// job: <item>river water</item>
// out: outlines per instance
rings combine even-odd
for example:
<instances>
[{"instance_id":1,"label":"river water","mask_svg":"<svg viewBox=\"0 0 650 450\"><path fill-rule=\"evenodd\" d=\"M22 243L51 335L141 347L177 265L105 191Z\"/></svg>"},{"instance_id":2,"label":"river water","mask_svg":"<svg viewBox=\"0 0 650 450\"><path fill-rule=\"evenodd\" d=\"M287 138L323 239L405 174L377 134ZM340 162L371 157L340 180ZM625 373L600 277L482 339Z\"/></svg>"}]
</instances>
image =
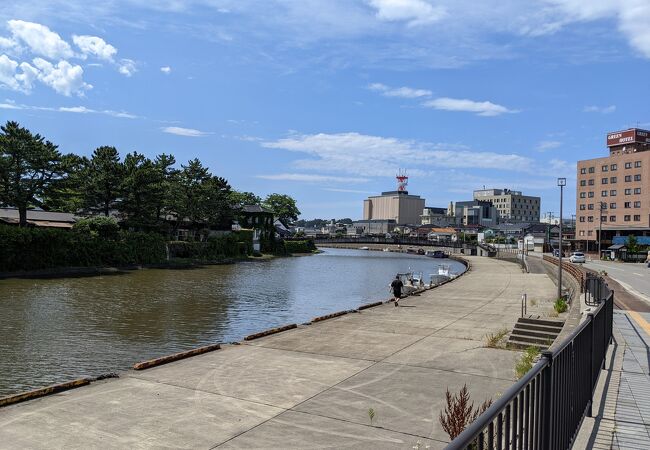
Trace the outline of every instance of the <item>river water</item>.
<instances>
[{"instance_id":1,"label":"river water","mask_svg":"<svg viewBox=\"0 0 650 450\"><path fill-rule=\"evenodd\" d=\"M318 255L181 270L152 269L135 271L127 274L81 278L43 279L12 279L0 281L0 397L84 376L93 376L127 369L137 362L213 343L239 341L246 335L280 325L305 322L316 316L356 307L361 304L389 298L388 285L397 272L423 272L426 281L430 273L436 273L439 263L449 264L452 273L461 273L465 267L459 262L397 253L336 249L326 249Z\"/></svg>"}]
</instances>

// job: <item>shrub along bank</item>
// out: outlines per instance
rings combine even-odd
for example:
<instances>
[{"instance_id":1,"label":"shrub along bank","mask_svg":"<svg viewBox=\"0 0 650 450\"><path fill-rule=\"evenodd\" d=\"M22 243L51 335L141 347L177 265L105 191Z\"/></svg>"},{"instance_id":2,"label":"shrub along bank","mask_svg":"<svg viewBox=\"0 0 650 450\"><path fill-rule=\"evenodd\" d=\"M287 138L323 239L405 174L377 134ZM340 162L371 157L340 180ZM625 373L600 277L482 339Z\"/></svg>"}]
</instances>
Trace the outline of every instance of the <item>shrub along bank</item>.
<instances>
[{"instance_id":1,"label":"shrub along bank","mask_svg":"<svg viewBox=\"0 0 650 450\"><path fill-rule=\"evenodd\" d=\"M252 254L252 234L248 232L231 233L222 237L214 237L203 243L183 242L168 244L162 235L155 233L125 231L106 223L100 223L80 221L73 230L67 230L36 228L23 228L0 225L0 272L25 271L66 267L114 267L134 265L162 264L167 262L167 249L169 248L171 257L184 258L200 261L209 261L243 257Z\"/></svg>"}]
</instances>

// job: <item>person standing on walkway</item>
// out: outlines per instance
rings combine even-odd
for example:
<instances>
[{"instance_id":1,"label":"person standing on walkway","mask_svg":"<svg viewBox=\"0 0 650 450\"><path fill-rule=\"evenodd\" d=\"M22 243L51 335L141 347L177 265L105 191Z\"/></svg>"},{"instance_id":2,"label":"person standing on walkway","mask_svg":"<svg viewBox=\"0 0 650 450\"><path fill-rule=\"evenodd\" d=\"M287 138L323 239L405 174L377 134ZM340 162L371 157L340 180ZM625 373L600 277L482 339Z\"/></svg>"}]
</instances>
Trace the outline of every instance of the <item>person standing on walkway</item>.
<instances>
[{"instance_id":1,"label":"person standing on walkway","mask_svg":"<svg viewBox=\"0 0 650 450\"><path fill-rule=\"evenodd\" d=\"M391 283L390 287L393 293L394 299L394 306L397 307L399 306L399 300L401 297L401 292L403 285L403 283L400 278L397 274L395 278Z\"/></svg>"}]
</instances>

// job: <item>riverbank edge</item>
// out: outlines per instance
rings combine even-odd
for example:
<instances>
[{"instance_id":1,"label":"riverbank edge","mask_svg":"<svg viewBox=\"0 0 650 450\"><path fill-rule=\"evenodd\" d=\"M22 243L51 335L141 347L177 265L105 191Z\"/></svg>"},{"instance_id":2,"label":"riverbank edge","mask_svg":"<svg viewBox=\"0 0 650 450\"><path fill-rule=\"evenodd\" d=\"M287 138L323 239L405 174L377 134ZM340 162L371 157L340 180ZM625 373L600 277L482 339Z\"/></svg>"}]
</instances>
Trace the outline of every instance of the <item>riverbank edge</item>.
<instances>
[{"instance_id":1,"label":"riverbank edge","mask_svg":"<svg viewBox=\"0 0 650 450\"><path fill-rule=\"evenodd\" d=\"M310 253L300 253L285 255L262 254L261 256L250 256L243 258L227 258L219 260L210 260L206 261L177 259L168 261L167 263L147 264L142 264L112 267L111 266L75 267L61 267L28 271L4 272L0 272L0 280L9 279L41 279L74 278L99 276L120 275L127 274L137 270L154 269L179 270L199 269L204 267L216 265L227 265L239 263L254 262L265 262L279 258L308 256L323 252L317 250Z\"/></svg>"},{"instance_id":2,"label":"riverbank edge","mask_svg":"<svg viewBox=\"0 0 650 450\"><path fill-rule=\"evenodd\" d=\"M88 378L82 378L54 385L15 394L0 398L0 409L7 406L52 395L58 393L86 386L105 377L99 377L98 379ZM231 345L240 345L248 341L305 326L309 326L350 313L358 313L367 309L391 303L395 299L389 299L363 304L353 309L340 311L314 318L309 322L300 325L296 324L290 324L261 331L245 337L241 341L232 343ZM182 352L163 356L150 360L135 363L131 370L143 370L183 359L188 359L212 351L221 349L223 345L230 345L227 343L217 343L205 346L189 349ZM436 288L459 279L471 270L471 263L463 258L455 255L449 257L461 263L467 268L461 274L430 287L416 290L402 298L417 296L423 292ZM105 378L119 378L119 376L109 376Z\"/></svg>"}]
</instances>

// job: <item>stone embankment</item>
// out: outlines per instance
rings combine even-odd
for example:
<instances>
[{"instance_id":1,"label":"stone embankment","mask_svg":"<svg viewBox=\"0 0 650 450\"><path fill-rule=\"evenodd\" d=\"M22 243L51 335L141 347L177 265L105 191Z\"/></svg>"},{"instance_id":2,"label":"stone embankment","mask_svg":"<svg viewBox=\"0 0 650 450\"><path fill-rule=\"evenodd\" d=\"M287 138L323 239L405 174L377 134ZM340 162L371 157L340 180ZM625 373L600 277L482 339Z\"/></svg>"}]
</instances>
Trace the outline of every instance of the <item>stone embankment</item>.
<instances>
[{"instance_id":1,"label":"stone embankment","mask_svg":"<svg viewBox=\"0 0 650 450\"><path fill-rule=\"evenodd\" d=\"M0 448L137 448L160 447L203 448L411 448L418 443L441 449L448 440L438 421L447 389L455 393L466 383L476 403L496 397L512 384L518 352L485 347L485 335L512 328L520 313L520 296L525 290L530 297L551 300L556 292L553 282L544 274L524 274L516 264L485 258L469 257L472 268L466 275L442 286L402 300L399 307L384 303L247 341L149 369L125 373L118 379L99 381L85 387L18 404L0 408Z\"/></svg>"}]
</instances>

